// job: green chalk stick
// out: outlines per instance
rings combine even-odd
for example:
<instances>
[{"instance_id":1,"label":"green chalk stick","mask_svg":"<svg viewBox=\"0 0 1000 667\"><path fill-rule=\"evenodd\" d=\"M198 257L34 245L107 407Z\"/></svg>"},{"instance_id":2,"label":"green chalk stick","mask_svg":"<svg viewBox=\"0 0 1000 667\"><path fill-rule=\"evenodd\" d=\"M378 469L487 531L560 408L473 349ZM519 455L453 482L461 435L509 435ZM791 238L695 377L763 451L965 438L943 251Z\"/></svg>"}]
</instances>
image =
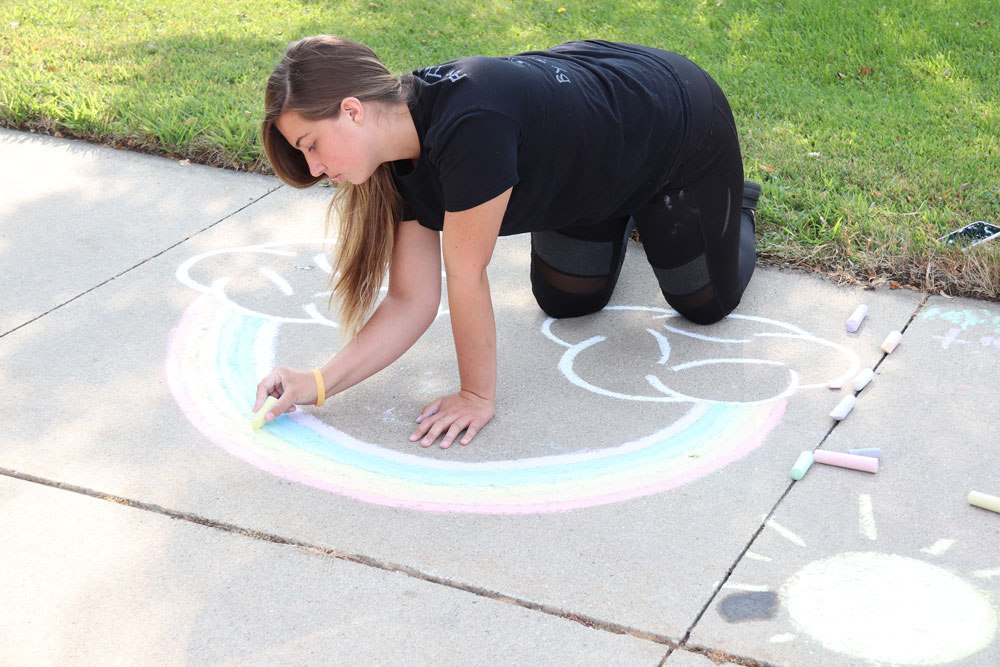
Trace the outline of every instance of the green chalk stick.
<instances>
[{"instance_id":1,"label":"green chalk stick","mask_svg":"<svg viewBox=\"0 0 1000 667\"><path fill-rule=\"evenodd\" d=\"M814 461L814 456L813 451L802 451L791 470L790 475L794 480L801 480Z\"/></svg>"}]
</instances>

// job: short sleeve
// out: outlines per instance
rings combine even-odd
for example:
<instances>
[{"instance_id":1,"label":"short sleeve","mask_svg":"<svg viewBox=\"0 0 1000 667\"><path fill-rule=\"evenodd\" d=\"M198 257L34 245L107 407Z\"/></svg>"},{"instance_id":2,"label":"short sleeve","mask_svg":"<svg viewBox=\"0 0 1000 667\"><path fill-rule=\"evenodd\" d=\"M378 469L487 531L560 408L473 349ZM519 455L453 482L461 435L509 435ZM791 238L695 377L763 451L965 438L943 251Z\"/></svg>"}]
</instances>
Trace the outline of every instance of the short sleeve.
<instances>
[{"instance_id":1,"label":"short sleeve","mask_svg":"<svg viewBox=\"0 0 1000 667\"><path fill-rule=\"evenodd\" d=\"M518 180L517 158L520 129L516 121L500 113L480 111L464 115L453 124L434 151L437 155L433 156L443 190L445 210L455 212L469 209L491 200L516 184Z\"/></svg>"}]
</instances>

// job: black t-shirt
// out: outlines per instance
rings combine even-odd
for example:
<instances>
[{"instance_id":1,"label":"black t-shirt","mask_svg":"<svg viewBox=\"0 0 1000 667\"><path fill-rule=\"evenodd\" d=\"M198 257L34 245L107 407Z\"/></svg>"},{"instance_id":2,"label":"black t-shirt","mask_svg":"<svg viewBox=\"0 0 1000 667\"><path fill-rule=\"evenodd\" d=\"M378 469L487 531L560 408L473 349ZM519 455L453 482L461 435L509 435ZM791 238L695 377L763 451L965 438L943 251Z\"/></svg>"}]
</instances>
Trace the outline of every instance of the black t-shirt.
<instances>
[{"instance_id":1,"label":"black t-shirt","mask_svg":"<svg viewBox=\"0 0 1000 667\"><path fill-rule=\"evenodd\" d=\"M459 212L486 202L514 186L500 231L502 235L595 223L630 214L652 199L671 178L689 138L690 106L685 89L660 51L639 46L584 40L510 57L468 57L413 71L414 95L411 111L422 149L418 162L400 161L393 164L394 177L405 204L405 219L416 219L424 226L441 231L445 211Z\"/></svg>"}]
</instances>

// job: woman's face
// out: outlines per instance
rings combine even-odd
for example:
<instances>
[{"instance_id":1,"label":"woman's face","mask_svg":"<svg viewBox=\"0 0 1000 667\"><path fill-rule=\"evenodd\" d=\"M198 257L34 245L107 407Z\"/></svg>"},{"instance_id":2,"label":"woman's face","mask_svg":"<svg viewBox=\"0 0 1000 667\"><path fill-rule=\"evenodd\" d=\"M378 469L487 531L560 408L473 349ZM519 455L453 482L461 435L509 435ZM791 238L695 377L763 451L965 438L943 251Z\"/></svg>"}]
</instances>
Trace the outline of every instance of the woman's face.
<instances>
[{"instance_id":1,"label":"woman's face","mask_svg":"<svg viewBox=\"0 0 1000 667\"><path fill-rule=\"evenodd\" d=\"M295 112L287 112L278 117L275 125L290 145L302 151L312 176L325 175L335 182L347 181L353 184L362 183L368 179L379 165L372 147L371 123L366 122L365 113L366 109L356 100L349 98L343 102L340 115L335 119L310 120Z\"/></svg>"}]
</instances>

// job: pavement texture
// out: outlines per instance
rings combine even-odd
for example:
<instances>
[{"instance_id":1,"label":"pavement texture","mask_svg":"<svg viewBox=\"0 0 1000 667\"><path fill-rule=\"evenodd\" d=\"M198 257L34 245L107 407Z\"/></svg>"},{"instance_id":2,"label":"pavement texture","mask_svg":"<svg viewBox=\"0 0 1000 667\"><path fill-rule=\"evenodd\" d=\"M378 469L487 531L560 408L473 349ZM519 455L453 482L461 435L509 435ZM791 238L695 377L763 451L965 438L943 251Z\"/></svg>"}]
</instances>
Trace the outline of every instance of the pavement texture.
<instances>
[{"instance_id":1,"label":"pavement texture","mask_svg":"<svg viewBox=\"0 0 1000 667\"><path fill-rule=\"evenodd\" d=\"M335 315L327 309L328 247L322 224L330 189L293 190L277 180L0 129L0 269L5 307L0 314L0 383L8 397L0 444L0 664L448 664L661 665L1000 665L1000 515L967 504L969 490L1000 496L996 379L1000 364L1000 305L899 290L844 288L806 274L759 268L737 312L710 328L691 325L667 308L639 247L632 246L610 307L590 317L554 322L538 310L529 291L527 237L501 238L490 271L497 320L500 382L496 418L468 447L423 448L407 440L421 407L458 387L446 302L426 335L396 364L349 391L254 431L249 422L256 381L275 364L317 367L340 348ZM880 469L874 474L816 463L799 482L788 475L801 451L881 447ZM828 415L843 397L858 394L855 409L841 422ZM862 302L870 313L854 334L843 323ZM891 356L879 347L893 329L904 335ZM857 393L850 380L870 367L875 379Z\"/></svg>"}]
</instances>

